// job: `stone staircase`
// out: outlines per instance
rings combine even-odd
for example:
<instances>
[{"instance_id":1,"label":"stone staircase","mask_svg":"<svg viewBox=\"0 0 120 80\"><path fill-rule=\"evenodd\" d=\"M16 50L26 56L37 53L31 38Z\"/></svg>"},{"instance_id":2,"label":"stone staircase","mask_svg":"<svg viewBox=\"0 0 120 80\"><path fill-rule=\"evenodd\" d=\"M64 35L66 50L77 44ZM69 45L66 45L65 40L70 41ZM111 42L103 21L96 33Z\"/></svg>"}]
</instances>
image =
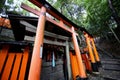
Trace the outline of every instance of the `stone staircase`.
<instances>
[{"instance_id":1,"label":"stone staircase","mask_svg":"<svg viewBox=\"0 0 120 80\"><path fill-rule=\"evenodd\" d=\"M115 59L117 58L112 57L112 54L111 56L109 52L109 54L102 50L99 50L100 56L102 67L99 68L99 74L96 75L92 74L89 75L89 79L92 80L120 80L120 59Z\"/></svg>"},{"instance_id":2,"label":"stone staircase","mask_svg":"<svg viewBox=\"0 0 120 80\"><path fill-rule=\"evenodd\" d=\"M120 59L116 59L113 57L108 56L108 57L105 58L101 56L102 70L101 71L102 77L106 80L120 80ZM104 53L102 53L100 54L104 56Z\"/></svg>"}]
</instances>

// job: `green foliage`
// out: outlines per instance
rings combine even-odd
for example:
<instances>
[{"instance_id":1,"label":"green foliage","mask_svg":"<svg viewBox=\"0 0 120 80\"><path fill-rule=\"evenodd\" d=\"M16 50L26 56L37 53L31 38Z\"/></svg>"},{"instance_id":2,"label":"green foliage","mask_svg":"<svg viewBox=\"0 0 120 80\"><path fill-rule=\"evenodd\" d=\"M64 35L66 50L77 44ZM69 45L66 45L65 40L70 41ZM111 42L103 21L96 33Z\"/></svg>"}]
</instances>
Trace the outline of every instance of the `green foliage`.
<instances>
[{"instance_id":1,"label":"green foliage","mask_svg":"<svg viewBox=\"0 0 120 80\"><path fill-rule=\"evenodd\" d=\"M108 33L110 30L108 26L107 27L107 22L108 22L111 16L111 11L110 13L109 7L107 1L108 0L85 0L85 1L84 5L87 12L86 24L87 22L88 24L88 29L91 33L95 35L99 35L99 36L104 34L104 35Z\"/></svg>"},{"instance_id":2,"label":"green foliage","mask_svg":"<svg viewBox=\"0 0 120 80\"><path fill-rule=\"evenodd\" d=\"M30 13L29 13L25 10L20 7L22 2L23 3L24 3L31 6L32 7L36 9L40 9L39 8L27 0L21 0L17 1L17 0L0 0L0 9L5 8L7 12L8 11L12 11L14 13L18 13L22 15L30 16ZM6 5L5 2L5 1L6 1Z\"/></svg>"},{"instance_id":3,"label":"green foliage","mask_svg":"<svg viewBox=\"0 0 120 80\"><path fill-rule=\"evenodd\" d=\"M0 0L0 8L1 10L4 5L5 1L6 0Z\"/></svg>"},{"instance_id":4,"label":"green foliage","mask_svg":"<svg viewBox=\"0 0 120 80\"><path fill-rule=\"evenodd\" d=\"M47 1L49 2L58 10L64 15L72 21L78 25L84 27L91 33L96 36L106 36L110 31L109 24L112 24L116 22L112 19L111 14L112 16L112 14L109 7L108 0L55 0L57 1L53 0L49 0ZM120 0L113 0L113 4L118 14L120 15ZM115 23L113 27L117 26L115 25ZM52 3L50 2L52 1Z\"/></svg>"},{"instance_id":5,"label":"green foliage","mask_svg":"<svg viewBox=\"0 0 120 80\"><path fill-rule=\"evenodd\" d=\"M119 18L120 16L120 0L114 0L112 1L113 5L114 8L118 14Z\"/></svg>"},{"instance_id":6,"label":"green foliage","mask_svg":"<svg viewBox=\"0 0 120 80\"><path fill-rule=\"evenodd\" d=\"M91 33L96 36L100 36L107 35L108 32L110 32L110 29L111 27L114 28L116 27L116 23L114 19L112 17L112 13L109 7L108 0L47 0L50 4L65 16L73 22L78 25L84 27ZM25 4L29 5L34 8L39 9L39 8L34 5L27 0L18 0L20 1L12 0L8 0L7 2L8 4L4 6L3 4L5 3L5 0L0 0L0 7L5 7L8 11L12 9L12 11L16 12L20 12L18 13L29 16L29 13L26 11L20 8L21 2L25 3ZM112 0L112 5L113 3L114 8L118 14L119 18L120 16L120 0Z\"/></svg>"},{"instance_id":7,"label":"green foliage","mask_svg":"<svg viewBox=\"0 0 120 80\"><path fill-rule=\"evenodd\" d=\"M7 1L9 4L13 4L14 2L14 0L7 0Z\"/></svg>"}]
</instances>

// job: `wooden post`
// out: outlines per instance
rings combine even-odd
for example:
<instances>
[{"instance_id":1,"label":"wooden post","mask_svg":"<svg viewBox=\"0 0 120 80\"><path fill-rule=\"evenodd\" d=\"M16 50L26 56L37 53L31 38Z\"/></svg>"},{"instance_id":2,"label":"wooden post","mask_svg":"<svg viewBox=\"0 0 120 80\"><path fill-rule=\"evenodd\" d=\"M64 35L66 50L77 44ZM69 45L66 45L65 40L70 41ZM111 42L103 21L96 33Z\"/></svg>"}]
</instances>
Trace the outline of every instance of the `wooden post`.
<instances>
[{"instance_id":1,"label":"wooden post","mask_svg":"<svg viewBox=\"0 0 120 80\"><path fill-rule=\"evenodd\" d=\"M92 71L91 65L86 53L83 53L82 56L83 61L84 59L84 63L86 67L86 71L89 73L93 72Z\"/></svg>"},{"instance_id":2,"label":"wooden post","mask_svg":"<svg viewBox=\"0 0 120 80\"><path fill-rule=\"evenodd\" d=\"M68 80L72 80L71 67L70 63L70 59L69 46L68 41L66 41L66 55L67 63L68 75Z\"/></svg>"},{"instance_id":3,"label":"wooden post","mask_svg":"<svg viewBox=\"0 0 120 80\"><path fill-rule=\"evenodd\" d=\"M22 53L17 53L16 56L13 69L12 72L10 80L17 80L17 76L19 75L19 71L20 65L22 58ZM24 75L26 74L21 73ZM26 65L28 64L23 64ZM23 77L23 79L24 79L24 78Z\"/></svg>"},{"instance_id":4,"label":"wooden post","mask_svg":"<svg viewBox=\"0 0 120 80\"><path fill-rule=\"evenodd\" d=\"M4 64L8 54L9 46L10 45L4 45L1 51L0 52L0 74L1 74Z\"/></svg>"},{"instance_id":5,"label":"wooden post","mask_svg":"<svg viewBox=\"0 0 120 80\"><path fill-rule=\"evenodd\" d=\"M29 46L26 46L24 49L24 51L21 65L19 76L18 80L24 80L25 78L26 70L28 61L29 53Z\"/></svg>"},{"instance_id":6,"label":"wooden post","mask_svg":"<svg viewBox=\"0 0 120 80\"><path fill-rule=\"evenodd\" d=\"M77 64L76 53L75 55L74 51L71 50L69 54L70 54L70 58L71 60L70 59L71 63L72 76L73 80L77 80L75 79L80 76L79 73L78 62Z\"/></svg>"},{"instance_id":7,"label":"wooden post","mask_svg":"<svg viewBox=\"0 0 120 80\"><path fill-rule=\"evenodd\" d=\"M93 47L94 53L98 66L101 66L101 64L98 52L97 51L94 41L94 40L95 39L91 38L92 45Z\"/></svg>"},{"instance_id":8,"label":"wooden post","mask_svg":"<svg viewBox=\"0 0 120 80\"><path fill-rule=\"evenodd\" d=\"M79 72L80 77L79 75L80 79L80 80L83 79L87 78L86 77L86 75L84 67L82 60L81 54L80 51L77 40L76 35L74 29L74 27L72 27L72 32L73 30L72 37L75 51L78 64Z\"/></svg>"},{"instance_id":9,"label":"wooden post","mask_svg":"<svg viewBox=\"0 0 120 80\"><path fill-rule=\"evenodd\" d=\"M46 14L45 16L46 10L46 8L45 7L41 7L40 15L39 18L37 28L35 40L34 45L32 57L30 68L28 80L40 80L41 71L42 57L43 42L44 34L45 22Z\"/></svg>"},{"instance_id":10,"label":"wooden post","mask_svg":"<svg viewBox=\"0 0 120 80\"><path fill-rule=\"evenodd\" d=\"M9 80L10 73L11 71L14 60L15 56L15 53L9 53L8 56L8 58L5 66L4 69L1 79L2 80Z\"/></svg>"},{"instance_id":11,"label":"wooden post","mask_svg":"<svg viewBox=\"0 0 120 80\"><path fill-rule=\"evenodd\" d=\"M98 72L98 69L95 58L94 57L93 52L91 46L89 37L87 33L84 33L84 35L86 39L87 47L88 45L89 54L91 61L92 70L95 72Z\"/></svg>"}]
</instances>

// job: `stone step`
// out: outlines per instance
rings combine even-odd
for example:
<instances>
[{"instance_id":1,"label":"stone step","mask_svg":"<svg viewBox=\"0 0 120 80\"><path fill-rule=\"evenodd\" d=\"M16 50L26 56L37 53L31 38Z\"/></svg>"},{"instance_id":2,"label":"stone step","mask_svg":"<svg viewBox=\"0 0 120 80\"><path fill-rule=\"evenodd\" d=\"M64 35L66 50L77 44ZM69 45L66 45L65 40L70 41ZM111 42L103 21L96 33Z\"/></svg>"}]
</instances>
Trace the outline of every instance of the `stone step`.
<instances>
[{"instance_id":1,"label":"stone step","mask_svg":"<svg viewBox=\"0 0 120 80\"><path fill-rule=\"evenodd\" d=\"M101 61L116 61L120 62L120 59L116 59L110 58L105 58L103 59L102 57Z\"/></svg>"},{"instance_id":2,"label":"stone step","mask_svg":"<svg viewBox=\"0 0 120 80\"><path fill-rule=\"evenodd\" d=\"M120 80L120 59L117 59L112 56L111 53L107 53L107 52L102 50L101 52L101 50L99 51L100 55L99 53L100 57L102 66L100 70L99 68L100 73L99 77L100 75L102 79L103 78L102 80ZM98 80L97 78L96 80ZM101 80L100 78L99 80Z\"/></svg>"},{"instance_id":3,"label":"stone step","mask_svg":"<svg viewBox=\"0 0 120 80\"><path fill-rule=\"evenodd\" d=\"M116 65L120 65L120 62L118 61L111 61L107 60L106 62L106 60L102 60L101 63L104 64L110 64L114 65L112 64Z\"/></svg>"},{"instance_id":4,"label":"stone step","mask_svg":"<svg viewBox=\"0 0 120 80\"><path fill-rule=\"evenodd\" d=\"M115 80L117 79L107 78L109 77L104 77L104 80Z\"/></svg>"},{"instance_id":5,"label":"stone step","mask_svg":"<svg viewBox=\"0 0 120 80\"><path fill-rule=\"evenodd\" d=\"M102 77L90 76L89 76L88 80L104 80L104 78Z\"/></svg>"},{"instance_id":6,"label":"stone step","mask_svg":"<svg viewBox=\"0 0 120 80\"><path fill-rule=\"evenodd\" d=\"M116 65L108 64L104 64L106 65L102 65L102 68L106 70L109 70L120 71L120 65Z\"/></svg>"},{"instance_id":7,"label":"stone step","mask_svg":"<svg viewBox=\"0 0 120 80\"><path fill-rule=\"evenodd\" d=\"M48 74L41 74L41 80L64 80L64 75L62 71L57 71L59 72L52 72Z\"/></svg>"},{"instance_id":8,"label":"stone step","mask_svg":"<svg viewBox=\"0 0 120 80\"><path fill-rule=\"evenodd\" d=\"M56 72L63 71L63 65L58 65L53 68L52 66L46 67L42 67L42 71L40 71L44 74L55 73Z\"/></svg>"},{"instance_id":9,"label":"stone step","mask_svg":"<svg viewBox=\"0 0 120 80\"><path fill-rule=\"evenodd\" d=\"M114 71L104 70L100 72L103 74L101 74L104 79L107 80L119 80L120 78L120 72L118 71Z\"/></svg>"}]
</instances>

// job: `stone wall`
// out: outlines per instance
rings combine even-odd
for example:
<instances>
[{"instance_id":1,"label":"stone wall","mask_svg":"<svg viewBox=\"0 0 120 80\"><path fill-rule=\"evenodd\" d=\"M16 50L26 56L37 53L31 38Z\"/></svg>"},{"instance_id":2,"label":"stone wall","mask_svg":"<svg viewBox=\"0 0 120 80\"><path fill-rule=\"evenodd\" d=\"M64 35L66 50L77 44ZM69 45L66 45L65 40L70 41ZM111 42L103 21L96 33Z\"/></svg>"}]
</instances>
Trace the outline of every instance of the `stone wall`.
<instances>
[{"instance_id":1,"label":"stone wall","mask_svg":"<svg viewBox=\"0 0 120 80\"><path fill-rule=\"evenodd\" d=\"M112 56L116 58L120 58L120 43L118 43L116 39L112 38L112 40L108 40L104 38L99 38L96 42L98 48L102 49L105 53L107 53Z\"/></svg>"},{"instance_id":2,"label":"stone wall","mask_svg":"<svg viewBox=\"0 0 120 80\"><path fill-rule=\"evenodd\" d=\"M10 29L8 29L0 27L0 40L9 41L14 41L15 40L14 37L13 31Z\"/></svg>"},{"instance_id":3,"label":"stone wall","mask_svg":"<svg viewBox=\"0 0 120 80\"><path fill-rule=\"evenodd\" d=\"M52 64L52 62L47 62L43 60L42 65L41 78L41 80L66 80L64 78L63 67L63 63L62 59L58 59L60 60L55 61L56 65L53 69Z\"/></svg>"}]
</instances>

